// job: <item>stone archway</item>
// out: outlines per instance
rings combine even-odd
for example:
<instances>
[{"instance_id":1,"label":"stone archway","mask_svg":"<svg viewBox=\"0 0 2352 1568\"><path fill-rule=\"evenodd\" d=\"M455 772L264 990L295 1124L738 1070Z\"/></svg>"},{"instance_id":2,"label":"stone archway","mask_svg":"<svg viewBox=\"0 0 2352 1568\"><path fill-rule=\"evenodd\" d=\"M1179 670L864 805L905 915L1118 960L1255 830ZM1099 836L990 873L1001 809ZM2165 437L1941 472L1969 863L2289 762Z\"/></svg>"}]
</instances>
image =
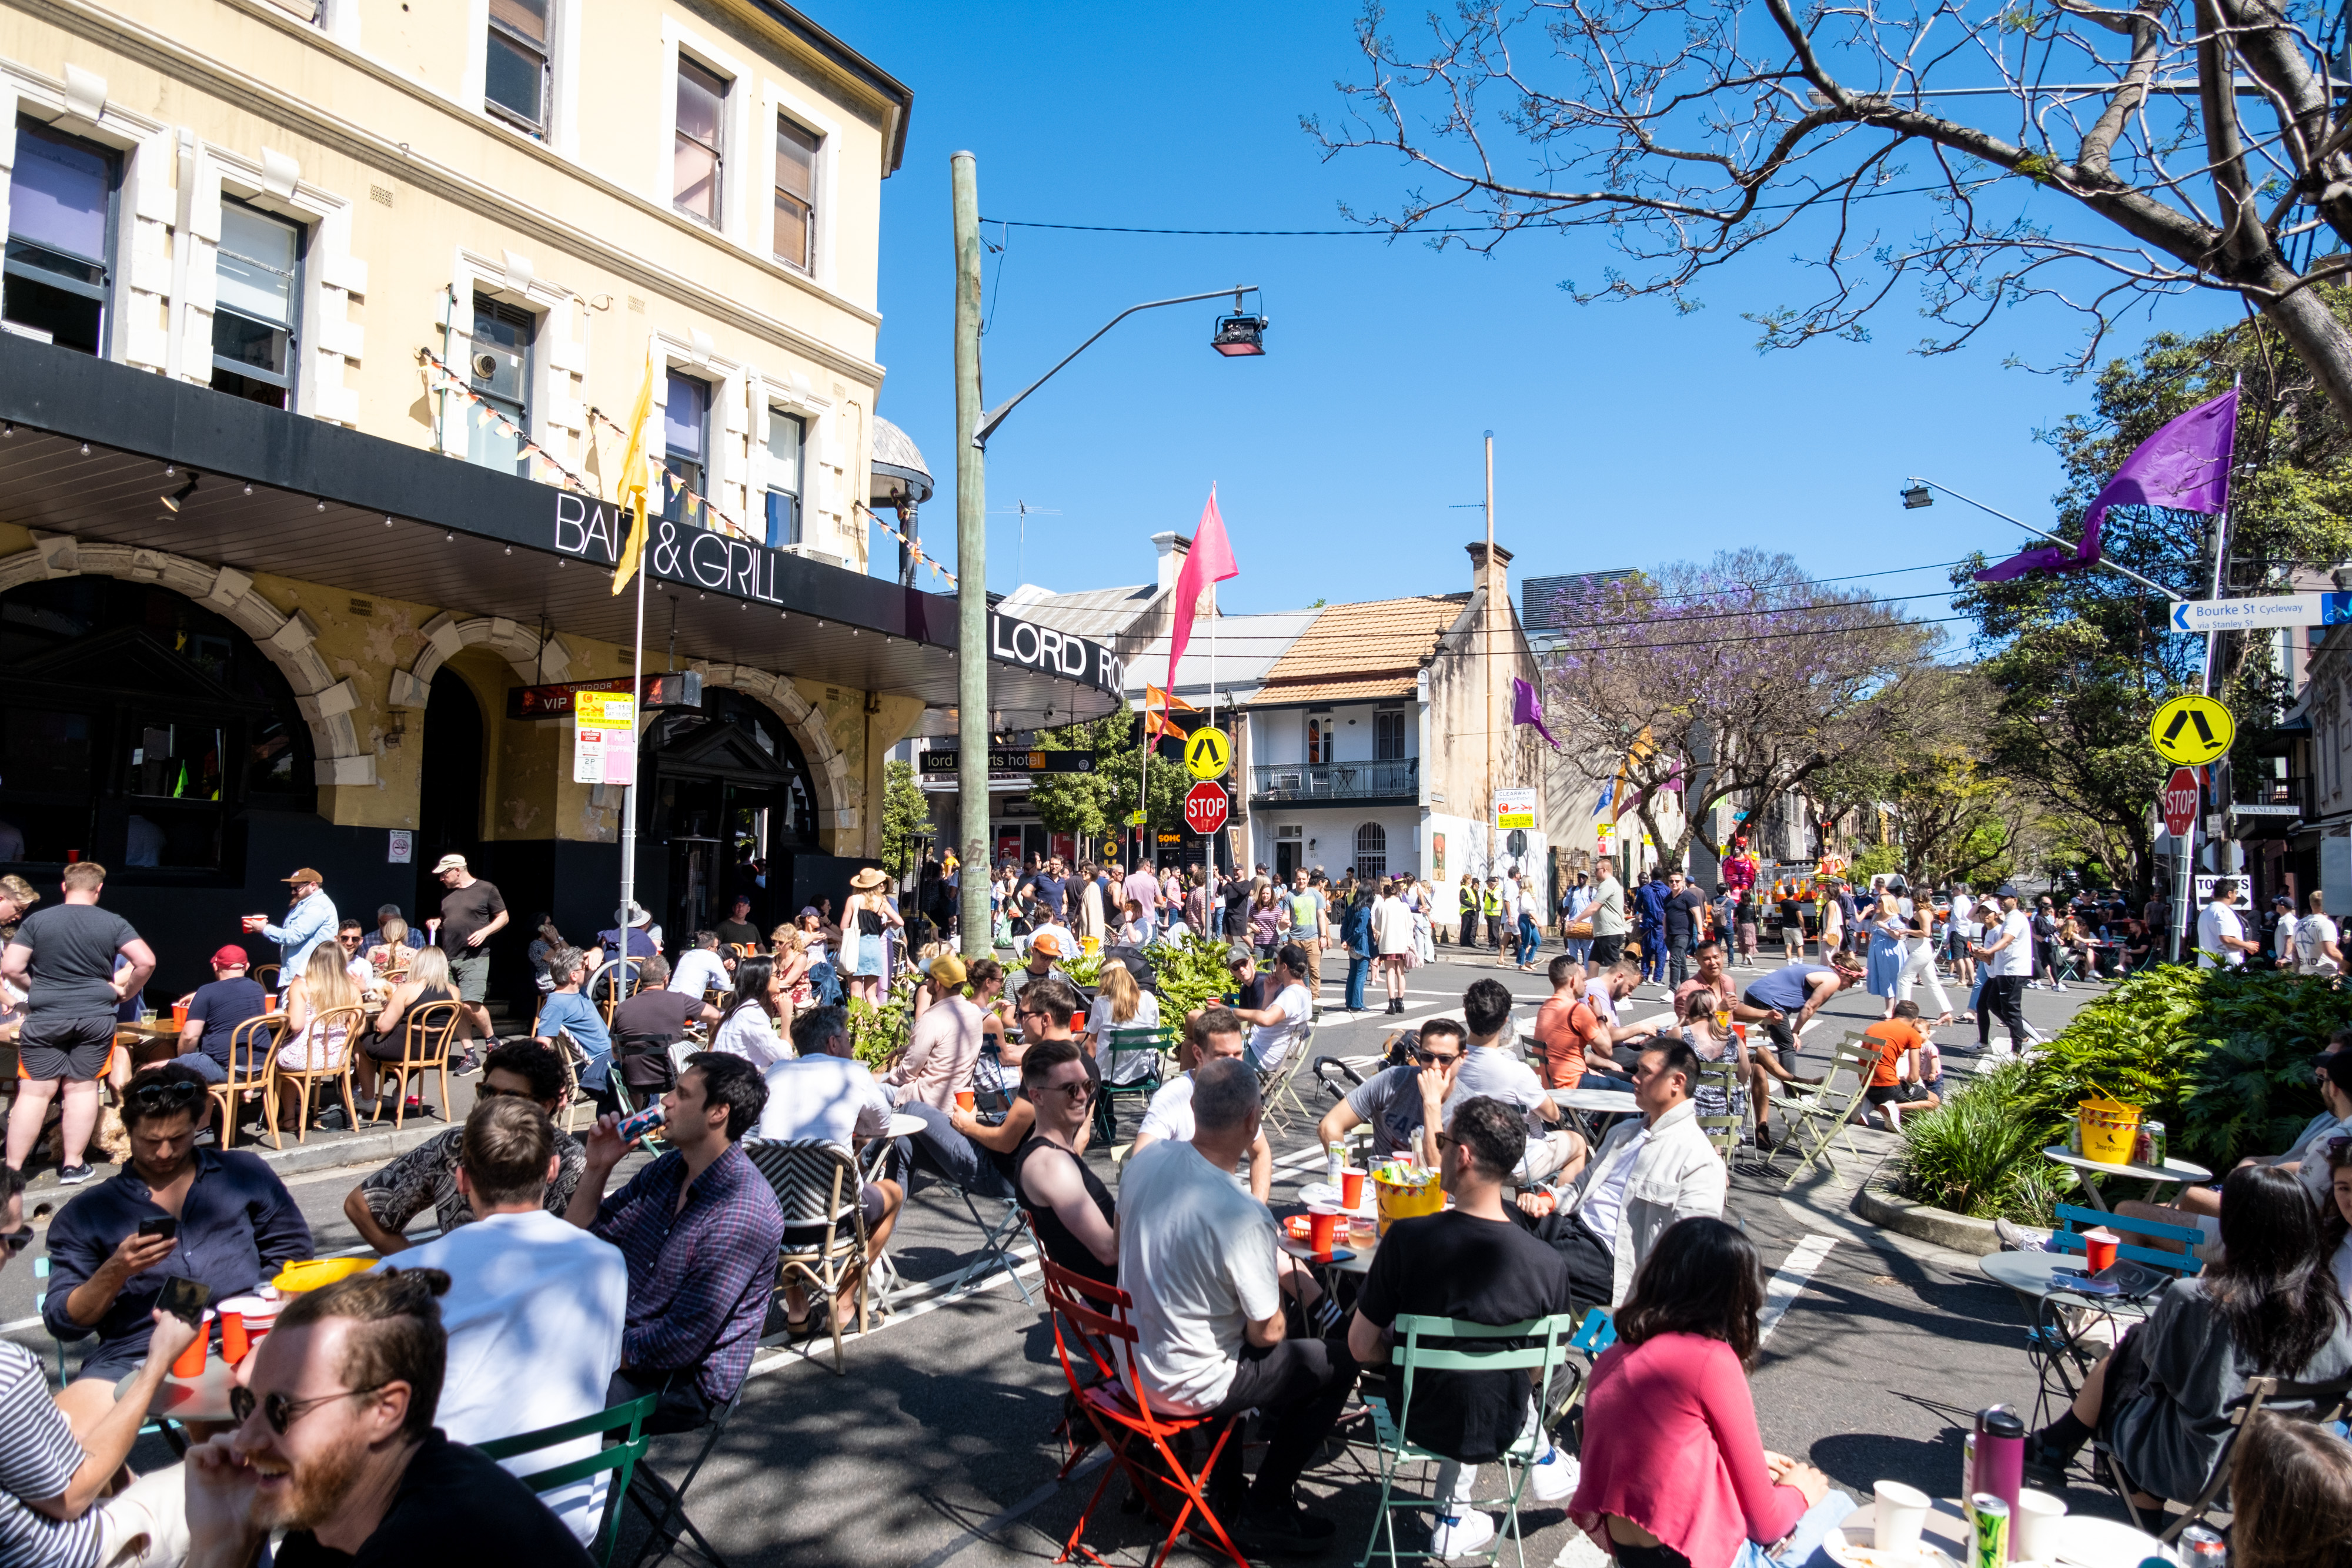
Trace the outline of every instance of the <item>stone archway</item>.
<instances>
[{"instance_id":1,"label":"stone archway","mask_svg":"<svg viewBox=\"0 0 2352 1568\"><path fill-rule=\"evenodd\" d=\"M35 533L33 548L0 560L0 593L31 582L82 575L100 575L158 584L215 612L239 627L289 685L313 742L315 783L321 786L362 786L375 783L374 752L362 744L351 716L360 699L349 679L336 680L315 647L316 626L299 609L289 616L253 591L251 578L231 567L212 565L163 551L120 544L87 542L71 536Z\"/></svg>"},{"instance_id":2,"label":"stone archway","mask_svg":"<svg viewBox=\"0 0 2352 1568\"><path fill-rule=\"evenodd\" d=\"M522 684L560 683L569 678L571 656L557 635L542 640L536 629L505 617L486 616L465 618L446 611L418 629L425 644L411 668L393 672L388 697L393 706L421 711L425 707L434 676L446 661L467 646L487 646L504 658Z\"/></svg>"},{"instance_id":3,"label":"stone archway","mask_svg":"<svg viewBox=\"0 0 2352 1568\"><path fill-rule=\"evenodd\" d=\"M828 846L841 841L834 835L856 832L861 822L847 761L834 742L820 713L800 693L790 678L748 666L698 663L691 666L703 674L706 685L728 687L757 699L782 718L802 750L816 796L818 827Z\"/></svg>"}]
</instances>

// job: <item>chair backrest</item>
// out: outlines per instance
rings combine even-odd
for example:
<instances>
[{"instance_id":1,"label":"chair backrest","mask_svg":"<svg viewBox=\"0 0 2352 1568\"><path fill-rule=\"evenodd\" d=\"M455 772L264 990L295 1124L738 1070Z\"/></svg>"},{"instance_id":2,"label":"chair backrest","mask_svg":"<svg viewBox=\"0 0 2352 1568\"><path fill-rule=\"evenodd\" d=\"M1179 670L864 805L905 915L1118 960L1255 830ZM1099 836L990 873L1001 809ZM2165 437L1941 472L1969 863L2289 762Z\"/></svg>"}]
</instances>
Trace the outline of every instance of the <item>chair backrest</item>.
<instances>
[{"instance_id":1,"label":"chair backrest","mask_svg":"<svg viewBox=\"0 0 2352 1568\"><path fill-rule=\"evenodd\" d=\"M1163 1030L1157 1025L1139 1025L1115 1028L1107 1030L1102 1044L1101 1070L1106 1088L1117 1086L1133 1089L1137 1084L1116 1085L1122 1068L1148 1057L1153 1063L1152 1078L1157 1079L1163 1056Z\"/></svg>"},{"instance_id":2,"label":"chair backrest","mask_svg":"<svg viewBox=\"0 0 2352 1568\"><path fill-rule=\"evenodd\" d=\"M2053 1250L2081 1254L2088 1250L2081 1232L2102 1227L2123 1237L2136 1236L2178 1242L2191 1249L2207 1239L2200 1228L2126 1217L2076 1205L2059 1204L2053 1213L2062 1225L2073 1227L2053 1232L2050 1244ZM2135 1244L2126 1240L2118 1245L2117 1257L2190 1276L2201 1272L2203 1265L2191 1250L2176 1251Z\"/></svg>"},{"instance_id":3,"label":"chair backrest","mask_svg":"<svg viewBox=\"0 0 2352 1568\"><path fill-rule=\"evenodd\" d=\"M267 963L251 967L247 974L266 991L273 992L278 989L278 978L283 969L280 964Z\"/></svg>"},{"instance_id":4,"label":"chair backrest","mask_svg":"<svg viewBox=\"0 0 2352 1568\"><path fill-rule=\"evenodd\" d=\"M1132 1298L1120 1288L1070 1271L1046 1259L1041 1244L1037 1254L1043 1273L1045 1300L1055 1333L1057 1351L1075 1390L1081 1385L1071 1362L1070 1339L1076 1339L1095 1369L1094 1381L1109 1381L1129 1391L1148 1416L1148 1411L1123 1366L1130 1363L1139 1336L1131 1322Z\"/></svg>"},{"instance_id":5,"label":"chair backrest","mask_svg":"<svg viewBox=\"0 0 2352 1568\"><path fill-rule=\"evenodd\" d=\"M433 1065L446 1060L455 1030L462 1015L462 1004L455 999L412 1004L402 1022L404 1033L402 1067Z\"/></svg>"},{"instance_id":6,"label":"chair backrest","mask_svg":"<svg viewBox=\"0 0 2352 1568\"><path fill-rule=\"evenodd\" d=\"M1700 1114L1696 1120L1718 1155L1727 1159L1739 1142L1742 1118L1737 1113L1737 1092L1741 1076L1737 1060L1727 1058L1720 1062L1701 1062L1698 1076L1700 1082L1721 1092L1726 1109L1719 1113Z\"/></svg>"},{"instance_id":7,"label":"chair backrest","mask_svg":"<svg viewBox=\"0 0 2352 1568\"><path fill-rule=\"evenodd\" d=\"M304 1032L317 1042L312 1066L298 1069L280 1067L279 1071L316 1073L338 1072L347 1068L362 1032L367 1027L363 1009L357 1006L325 1009L317 1013ZM323 1052L323 1061L315 1060Z\"/></svg>"},{"instance_id":8,"label":"chair backrest","mask_svg":"<svg viewBox=\"0 0 2352 1568\"><path fill-rule=\"evenodd\" d=\"M1421 1314L1399 1314L1392 1322L1392 1368L1402 1371L1402 1393L1397 1406L1396 1430L1406 1432L1417 1379L1424 1372L1532 1372L1537 1389L1548 1387L1565 1358L1580 1322L1573 1313L1561 1313L1510 1324L1489 1325ZM1444 1349L1424 1343L1430 1339L1455 1342Z\"/></svg>"},{"instance_id":9,"label":"chair backrest","mask_svg":"<svg viewBox=\"0 0 2352 1568\"><path fill-rule=\"evenodd\" d=\"M1596 1307L1587 1311L1580 1321L1575 1334L1570 1342L1570 1347L1590 1357L1596 1357L1617 1340L1612 1312L1604 1308Z\"/></svg>"},{"instance_id":10,"label":"chair backrest","mask_svg":"<svg viewBox=\"0 0 2352 1568\"><path fill-rule=\"evenodd\" d=\"M232 1031L226 1079L219 1090L231 1094L262 1087L267 1083L284 1014L267 1014L237 1024Z\"/></svg>"},{"instance_id":11,"label":"chair backrest","mask_svg":"<svg viewBox=\"0 0 2352 1568\"><path fill-rule=\"evenodd\" d=\"M832 1226L860 1208L862 1180L851 1156L837 1145L821 1138L769 1141L747 1137L741 1146L774 1192L786 1226Z\"/></svg>"},{"instance_id":12,"label":"chair backrest","mask_svg":"<svg viewBox=\"0 0 2352 1568\"><path fill-rule=\"evenodd\" d=\"M609 1470L614 1475L606 1493L604 1517L590 1545L591 1554L600 1565L608 1564L617 1543L623 1500L650 1440L642 1429L660 1402L656 1393L558 1426L473 1445L488 1457L499 1461L591 1436L616 1437L613 1444L591 1455L521 1478L533 1492L541 1494Z\"/></svg>"}]
</instances>

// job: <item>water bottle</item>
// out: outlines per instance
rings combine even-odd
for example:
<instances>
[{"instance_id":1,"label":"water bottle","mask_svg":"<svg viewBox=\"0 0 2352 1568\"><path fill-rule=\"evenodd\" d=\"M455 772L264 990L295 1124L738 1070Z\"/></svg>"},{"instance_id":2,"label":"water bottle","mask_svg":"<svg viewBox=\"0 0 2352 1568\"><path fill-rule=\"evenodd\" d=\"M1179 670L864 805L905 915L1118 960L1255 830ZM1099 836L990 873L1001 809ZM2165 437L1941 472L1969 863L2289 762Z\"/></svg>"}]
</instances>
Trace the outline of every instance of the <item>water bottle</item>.
<instances>
[{"instance_id":1,"label":"water bottle","mask_svg":"<svg viewBox=\"0 0 2352 1568\"><path fill-rule=\"evenodd\" d=\"M2011 1407L1998 1405L1980 1411L1976 1417L1974 1464L1966 1492L1971 1499L1982 1493L2000 1498L2012 1516L2022 1483L2022 1462L2027 1432L2023 1421Z\"/></svg>"}]
</instances>

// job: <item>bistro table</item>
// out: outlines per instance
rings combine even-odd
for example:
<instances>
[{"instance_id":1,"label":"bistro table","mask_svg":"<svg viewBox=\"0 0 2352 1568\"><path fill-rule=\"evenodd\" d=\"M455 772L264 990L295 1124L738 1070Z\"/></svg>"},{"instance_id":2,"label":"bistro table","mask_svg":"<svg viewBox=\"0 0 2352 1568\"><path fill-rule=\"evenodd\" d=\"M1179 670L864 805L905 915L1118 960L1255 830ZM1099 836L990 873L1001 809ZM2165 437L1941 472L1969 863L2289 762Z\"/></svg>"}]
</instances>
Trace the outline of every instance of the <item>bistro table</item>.
<instances>
[{"instance_id":1,"label":"bistro table","mask_svg":"<svg viewBox=\"0 0 2352 1568\"><path fill-rule=\"evenodd\" d=\"M870 1140L864 1153L863 1176L868 1182L877 1181L886 1173L888 1160L898 1140L922 1131L928 1124L920 1118L902 1112L892 1113L882 1134ZM899 1276L886 1249L874 1259L869 1281L877 1306L888 1312L905 1291L913 1288Z\"/></svg>"},{"instance_id":2,"label":"bistro table","mask_svg":"<svg viewBox=\"0 0 2352 1568\"><path fill-rule=\"evenodd\" d=\"M2084 1260L2072 1254L2003 1251L1979 1258L1980 1272L2011 1290L2028 1307L2031 1322L2027 1350L2039 1381L2034 1423L2039 1427L2072 1404L2092 1363L2120 1336L2124 1327L2148 1315L2150 1304L2119 1296L2086 1295L2054 1279L2058 1270L2081 1270ZM2095 1345L2090 1332L2095 1324L2105 1331Z\"/></svg>"},{"instance_id":3,"label":"bistro table","mask_svg":"<svg viewBox=\"0 0 2352 1568\"><path fill-rule=\"evenodd\" d=\"M2066 1568L2135 1568L2151 1556L2170 1563L2176 1556L2158 1539L2120 1521L2069 1513L2059 1521L2056 1563ZM1933 1548L1949 1563L1967 1563L1971 1557L1972 1529L1958 1499L1937 1498L1928 1512L1920 1535L1923 1546ZM1868 1500L1830 1531L1823 1543L1823 1553L1839 1565L1860 1563L1852 1549L1869 1546L1874 1537L1874 1502ZM1922 1553L1922 1568L1935 1561Z\"/></svg>"},{"instance_id":4,"label":"bistro table","mask_svg":"<svg viewBox=\"0 0 2352 1568\"><path fill-rule=\"evenodd\" d=\"M236 1382L235 1368L222 1359L216 1348L209 1354L203 1371L192 1380L167 1374L151 1401L147 1414L161 1420L178 1423L229 1423L235 1419L229 1402L230 1391ZM171 1426L163 1428L167 1441L175 1451L184 1452L184 1440ZM118 1398L127 1393L139 1375L135 1370L119 1380L114 1390Z\"/></svg>"},{"instance_id":5,"label":"bistro table","mask_svg":"<svg viewBox=\"0 0 2352 1568\"><path fill-rule=\"evenodd\" d=\"M115 1043L128 1049L134 1069L170 1060L177 1054L177 1042L183 1027L173 1022L168 1013L151 1022L116 1022Z\"/></svg>"},{"instance_id":6,"label":"bistro table","mask_svg":"<svg viewBox=\"0 0 2352 1568\"><path fill-rule=\"evenodd\" d=\"M1551 1095L1557 1104L1577 1115L1577 1130L1585 1137L1588 1146L1598 1145L1592 1125L1594 1117L1609 1113L1635 1113L1638 1108L1632 1091L1580 1087Z\"/></svg>"},{"instance_id":7,"label":"bistro table","mask_svg":"<svg viewBox=\"0 0 2352 1568\"><path fill-rule=\"evenodd\" d=\"M2147 1202L2158 1203L2160 1190L2168 1186L2182 1186L2211 1180L2212 1173L2200 1165L2168 1157L2160 1166L2093 1161L2059 1145L2043 1149L2044 1158L2076 1170L2092 1206L2104 1212L2110 1208L2093 1175L2148 1182Z\"/></svg>"}]
</instances>

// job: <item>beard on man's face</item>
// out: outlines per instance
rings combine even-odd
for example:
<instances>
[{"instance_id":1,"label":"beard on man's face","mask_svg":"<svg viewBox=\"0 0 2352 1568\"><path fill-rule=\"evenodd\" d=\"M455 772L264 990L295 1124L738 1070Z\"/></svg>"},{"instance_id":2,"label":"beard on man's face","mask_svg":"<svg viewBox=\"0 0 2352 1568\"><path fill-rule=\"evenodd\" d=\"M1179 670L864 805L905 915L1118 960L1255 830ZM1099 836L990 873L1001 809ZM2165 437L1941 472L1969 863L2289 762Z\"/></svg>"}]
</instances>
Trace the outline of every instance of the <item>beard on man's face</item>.
<instances>
[{"instance_id":1,"label":"beard on man's face","mask_svg":"<svg viewBox=\"0 0 2352 1568\"><path fill-rule=\"evenodd\" d=\"M331 1520L351 1490L368 1448L364 1436L355 1429L341 1442L330 1448L304 1455L279 1484L264 1490L257 1500L256 1520L269 1529L314 1530ZM257 1456L257 1468L289 1464L284 1455Z\"/></svg>"}]
</instances>

